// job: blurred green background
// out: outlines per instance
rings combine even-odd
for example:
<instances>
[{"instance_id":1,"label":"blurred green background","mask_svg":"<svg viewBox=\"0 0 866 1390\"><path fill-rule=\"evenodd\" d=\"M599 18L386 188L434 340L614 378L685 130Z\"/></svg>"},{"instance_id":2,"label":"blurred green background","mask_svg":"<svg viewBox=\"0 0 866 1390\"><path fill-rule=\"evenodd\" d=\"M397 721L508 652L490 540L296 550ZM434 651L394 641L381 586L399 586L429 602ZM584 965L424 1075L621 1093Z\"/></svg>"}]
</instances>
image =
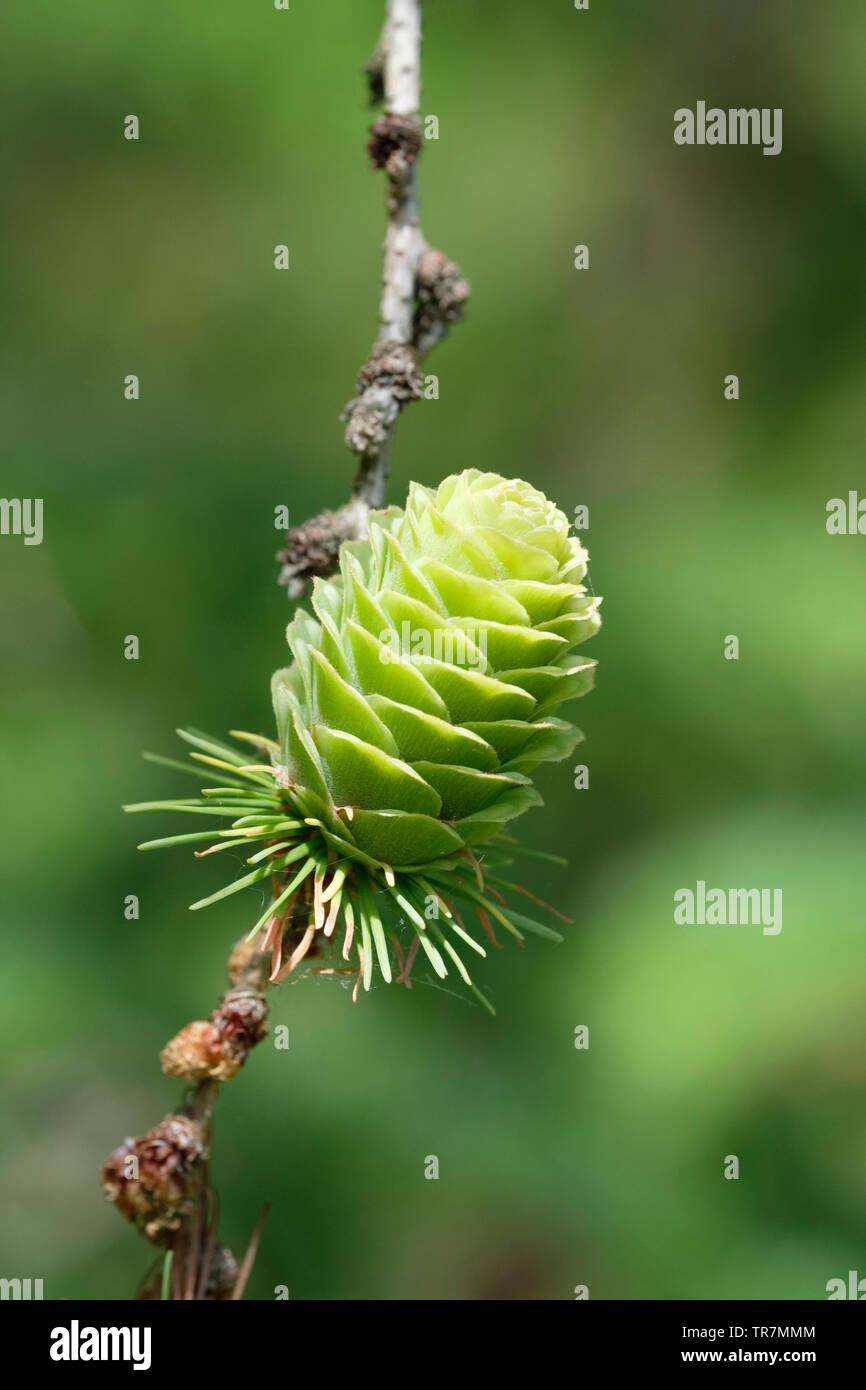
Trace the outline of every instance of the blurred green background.
<instances>
[{"instance_id":1,"label":"blurred green background","mask_svg":"<svg viewBox=\"0 0 866 1390\"><path fill-rule=\"evenodd\" d=\"M378 988L356 1007L333 980L285 985L272 997L272 1021L290 1026L289 1052L264 1044L218 1103L215 1168L227 1242L242 1249L265 1196L274 1201L247 1296L340 1299L570 1299L579 1283L595 1298L822 1298L828 1279L866 1268L863 847L866 539L826 535L825 502L864 484L866 108L860 0L625 3L576 12L569 0L427 0L423 110L441 122L421 169L424 230L472 279L470 317L429 360L441 399L415 405L398 426L390 500L466 465L526 476L569 512L587 504L593 587L605 596L596 692L576 707L591 787L576 792L568 763L541 773L547 805L521 822L526 842L569 855L568 871L530 865L522 880L574 916L564 945L507 946L478 975L499 1010L493 1020L455 987ZM367 167L363 63L379 31L381 0L293 0L288 14L249 0L82 0L74 7L33 0L3 24L0 406L4 423L2 494L45 498L44 544L0 539L4 828L0 849L4 934L0 991L0 1275L44 1278L47 1297L131 1297L151 1254L101 1197L98 1171L106 1152L171 1109L179 1090L160 1074L155 1054L182 1022L208 1013L223 987L226 949L260 909L255 892L191 916L186 909L226 872L180 849L142 856L136 841L171 831L170 817L122 817L121 802L190 792L184 779L139 761L143 747L174 755L174 726L271 728L267 677L284 659L289 603L275 582L273 507L285 503L296 521L345 498L353 468L337 417L375 332L383 224L383 183ZM675 927L671 894L696 882L784 889L784 929ZM784 108L784 149L675 147L673 110L696 103ZM291 271L273 270L273 247L290 245ZM123 400L123 377L140 375L141 400ZM742 399L724 400L723 378L738 373ZM575 244L589 244L590 270L573 270ZM740 636L740 661L723 660L725 635ZM121 136L127 113L142 122L137 144ZM140 895L140 921L123 920L128 893ZM141 641L140 661L122 659L128 633ZM730 1153L741 1159L739 1182L722 1178ZM440 1181L424 1180L427 1154L439 1156ZM589 1051L573 1047L578 1024L590 1026Z\"/></svg>"}]
</instances>

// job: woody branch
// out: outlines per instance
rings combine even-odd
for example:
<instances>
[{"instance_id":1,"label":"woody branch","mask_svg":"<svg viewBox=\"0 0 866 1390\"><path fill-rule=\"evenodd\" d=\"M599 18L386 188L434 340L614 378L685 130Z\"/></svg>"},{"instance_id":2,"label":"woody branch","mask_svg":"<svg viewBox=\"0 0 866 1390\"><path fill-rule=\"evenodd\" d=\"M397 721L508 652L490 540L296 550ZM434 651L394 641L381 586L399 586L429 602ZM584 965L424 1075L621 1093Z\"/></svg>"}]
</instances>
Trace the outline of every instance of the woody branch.
<instances>
[{"instance_id":1,"label":"woody branch","mask_svg":"<svg viewBox=\"0 0 866 1390\"><path fill-rule=\"evenodd\" d=\"M422 359L463 315L470 288L455 264L426 242L419 219L417 164L424 138L420 113L421 71L421 0L388 0L385 26L379 44L365 69L374 105L384 101L384 110L372 124L368 146L371 165L385 173L387 221L378 335L358 377L356 393L343 412L346 445L360 459L349 502L336 511L326 510L288 532L285 547L277 554L282 566L278 582L286 587L290 597L303 597L315 576L328 574L335 568L341 542L365 538L368 512L384 505L395 422L407 404L423 395Z\"/></svg>"}]
</instances>

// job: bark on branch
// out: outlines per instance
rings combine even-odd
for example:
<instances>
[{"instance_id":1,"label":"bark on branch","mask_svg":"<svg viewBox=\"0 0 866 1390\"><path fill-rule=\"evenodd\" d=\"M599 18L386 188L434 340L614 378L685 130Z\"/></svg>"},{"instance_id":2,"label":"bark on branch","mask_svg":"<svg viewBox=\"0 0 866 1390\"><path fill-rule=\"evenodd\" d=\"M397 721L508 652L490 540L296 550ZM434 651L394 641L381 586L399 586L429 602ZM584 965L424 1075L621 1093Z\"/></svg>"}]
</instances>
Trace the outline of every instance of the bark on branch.
<instances>
[{"instance_id":1,"label":"bark on branch","mask_svg":"<svg viewBox=\"0 0 866 1390\"><path fill-rule=\"evenodd\" d=\"M304 596L314 576L329 574L336 566L340 544L366 536L368 512L384 505L395 421L407 404L423 395L422 359L463 315L470 289L454 262L427 244L419 219L417 165L424 139L420 111L421 78L421 0L388 0L386 23L378 45L365 70L373 103L384 101L384 111L372 124L367 151L372 165L385 173L387 220L378 336L358 377L356 394L344 409L345 443L360 461L350 500L337 511L326 510L288 533L285 547L277 554L281 567L279 581L293 598Z\"/></svg>"}]
</instances>

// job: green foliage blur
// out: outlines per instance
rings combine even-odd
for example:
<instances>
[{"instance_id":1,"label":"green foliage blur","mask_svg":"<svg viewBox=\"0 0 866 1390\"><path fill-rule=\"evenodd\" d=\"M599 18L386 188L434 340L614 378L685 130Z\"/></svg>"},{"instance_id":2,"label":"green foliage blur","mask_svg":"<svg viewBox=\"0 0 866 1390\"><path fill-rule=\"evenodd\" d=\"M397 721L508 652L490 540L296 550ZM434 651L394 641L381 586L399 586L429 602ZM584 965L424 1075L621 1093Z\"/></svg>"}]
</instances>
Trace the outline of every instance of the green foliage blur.
<instances>
[{"instance_id":1,"label":"green foliage blur","mask_svg":"<svg viewBox=\"0 0 866 1390\"><path fill-rule=\"evenodd\" d=\"M290 1027L288 1052L264 1044L219 1099L214 1163L226 1241L242 1251L264 1198L274 1201L247 1297L317 1299L568 1299L584 1284L593 1298L824 1298L828 1279L866 1268L863 846L866 538L826 534L825 503L865 484L864 433L866 122L862 5L627 0L577 13L569 0L426 0L423 109L441 122L422 159L425 233L459 262L474 286L469 319L428 359L441 399L416 404L398 424L390 498L468 465L524 476L572 511L588 505L592 585L605 596L596 692L574 707L591 786L578 792L568 763L541 772L546 805L520 822L525 843L569 856L567 871L527 862L522 882L574 918L564 945L508 943L477 974L499 1011L493 1020L456 986L380 987L353 1007L346 982L304 981L273 994L272 1022ZM182 1022L207 1015L223 988L226 950L261 908L255 892L188 914L226 870L181 849L141 855L136 842L175 829L169 817L123 817L121 802L184 792L185 779L139 760L142 748L175 756L174 726L271 729L267 678L284 659L289 603L276 584L274 507L287 504L295 521L345 499L353 469L337 417L375 333L383 227L383 183L366 165L367 100L360 71L379 30L382 0L293 0L287 13L247 0L80 0L74 7L32 0L5 23L0 68L3 107L2 332L3 496L44 498L44 544L0 537L4 829L0 847L4 934L0 978L0 1275L42 1277L48 1297L131 1298L152 1254L100 1196L99 1166L125 1135L143 1133L177 1102L156 1054ZM784 149L675 147L673 111L696 102L784 108ZM784 890L784 930L674 926L672 894L696 883ZM290 272L273 270L273 246L290 246ZM140 375L141 400L123 400L123 378ZM740 375L740 401L723 399L726 374ZM128 112L142 122L137 144L121 135ZM575 244L590 246L590 270L573 269ZM123 660L125 635L140 637L140 661ZM123 919L127 894L140 895L140 921ZM726 635L739 636L740 660L722 658ZM723 1179L728 1154L740 1157L740 1180ZM424 1180L425 1156L439 1157L439 1181Z\"/></svg>"}]
</instances>

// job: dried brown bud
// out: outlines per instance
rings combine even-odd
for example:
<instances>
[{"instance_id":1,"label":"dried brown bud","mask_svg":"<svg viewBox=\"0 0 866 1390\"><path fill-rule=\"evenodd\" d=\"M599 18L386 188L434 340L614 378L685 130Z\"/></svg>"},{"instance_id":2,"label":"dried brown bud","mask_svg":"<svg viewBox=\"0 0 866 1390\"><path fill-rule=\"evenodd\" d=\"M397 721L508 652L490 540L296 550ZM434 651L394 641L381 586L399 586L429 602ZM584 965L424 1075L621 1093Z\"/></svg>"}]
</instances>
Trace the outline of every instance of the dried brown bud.
<instances>
[{"instance_id":1,"label":"dried brown bud","mask_svg":"<svg viewBox=\"0 0 866 1390\"><path fill-rule=\"evenodd\" d=\"M120 1212L137 1225L146 1238L159 1245L169 1244L173 1234L194 1208L197 1168L206 1153L204 1134L198 1121L183 1114L171 1114L141 1139L128 1139L108 1157L103 1168L103 1186L106 1197L115 1204Z\"/></svg>"},{"instance_id":2,"label":"dried brown bud","mask_svg":"<svg viewBox=\"0 0 866 1390\"><path fill-rule=\"evenodd\" d=\"M462 319L471 290L457 265L440 251L429 249L421 255L417 276L417 304L414 321L413 336L419 352L426 352L444 336L450 325Z\"/></svg>"},{"instance_id":3,"label":"dried brown bud","mask_svg":"<svg viewBox=\"0 0 866 1390\"><path fill-rule=\"evenodd\" d=\"M301 525L288 531L285 547L278 552L276 557L282 566L278 582L288 588L290 597L300 596L305 590L307 582L314 576L328 574L335 568L342 541L358 539L358 515L352 507L345 507L336 512L326 510Z\"/></svg>"},{"instance_id":4,"label":"dried brown bud","mask_svg":"<svg viewBox=\"0 0 866 1390\"><path fill-rule=\"evenodd\" d=\"M359 372L358 389L360 394L373 387L382 389L397 401L404 402L421 398L424 386L423 377L414 348L400 343L387 343L375 349Z\"/></svg>"},{"instance_id":5,"label":"dried brown bud","mask_svg":"<svg viewBox=\"0 0 866 1390\"><path fill-rule=\"evenodd\" d=\"M239 1263L231 1250L225 1246L216 1246L213 1251L205 1292L206 1300L220 1301L229 1300L236 1284L239 1272Z\"/></svg>"},{"instance_id":6,"label":"dried brown bud","mask_svg":"<svg viewBox=\"0 0 866 1390\"><path fill-rule=\"evenodd\" d=\"M212 1016L212 1021L219 1037L221 1050L225 1060L235 1062L235 1071L242 1065L251 1049L267 1035L267 1004L260 991L251 986L240 985L227 992Z\"/></svg>"},{"instance_id":7,"label":"dried brown bud","mask_svg":"<svg viewBox=\"0 0 866 1390\"><path fill-rule=\"evenodd\" d=\"M375 457L380 452L388 437L388 432L399 412L398 402L391 400L367 400L359 396L348 409L345 439L347 447L360 456Z\"/></svg>"},{"instance_id":8,"label":"dried brown bud","mask_svg":"<svg viewBox=\"0 0 866 1390\"><path fill-rule=\"evenodd\" d=\"M192 1081L199 1081L213 1076L213 1069L220 1062L218 1037L212 1023L204 1020L197 1020L185 1026L165 1047L160 1055L163 1071L169 1076Z\"/></svg>"},{"instance_id":9,"label":"dried brown bud","mask_svg":"<svg viewBox=\"0 0 866 1390\"><path fill-rule=\"evenodd\" d=\"M227 972L232 985L238 985L242 983L247 972L251 966L261 959L258 942L244 937L234 944L227 963Z\"/></svg>"},{"instance_id":10,"label":"dried brown bud","mask_svg":"<svg viewBox=\"0 0 866 1390\"><path fill-rule=\"evenodd\" d=\"M423 396L424 382L415 348L391 341L374 348L358 375L358 396L347 406L344 416L347 420L345 439L349 448L361 456L373 456L379 452L387 439L389 430L405 403Z\"/></svg>"},{"instance_id":11,"label":"dried brown bud","mask_svg":"<svg viewBox=\"0 0 866 1390\"><path fill-rule=\"evenodd\" d=\"M393 177L401 177L417 159L423 142L423 126L418 116L385 113L377 118L371 127L368 149L369 158L374 168L383 168Z\"/></svg>"},{"instance_id":12,"label":"dried brown bud","mask_svg":"<svg viewBox=\"0 0 866 1390\"><path fill-rule=\"evenodd\" d=\"M459 267L441 251L429 249L420 258L418 269L418 285L419 299L431 301L448 322L453 322L460 318L470 294L469 284L463 277Z\"/></svg>"},{"instance_id":13,"label":"dried brown bud","mask_svg":"<svg viewBox=\"0 0 866 1390\"><path fill-rule=\"evenodd\" d=\"M267 1033L267 1004L260 991L250 985L237 985L224 995L209 1021L194 1021L181 1030L166 1046L160 1055L164 1072L170 1076L191 1081L210 1079L221 1081L232 1079L243 1064L249 1052Z\"/></svg>"}]
</instances>

